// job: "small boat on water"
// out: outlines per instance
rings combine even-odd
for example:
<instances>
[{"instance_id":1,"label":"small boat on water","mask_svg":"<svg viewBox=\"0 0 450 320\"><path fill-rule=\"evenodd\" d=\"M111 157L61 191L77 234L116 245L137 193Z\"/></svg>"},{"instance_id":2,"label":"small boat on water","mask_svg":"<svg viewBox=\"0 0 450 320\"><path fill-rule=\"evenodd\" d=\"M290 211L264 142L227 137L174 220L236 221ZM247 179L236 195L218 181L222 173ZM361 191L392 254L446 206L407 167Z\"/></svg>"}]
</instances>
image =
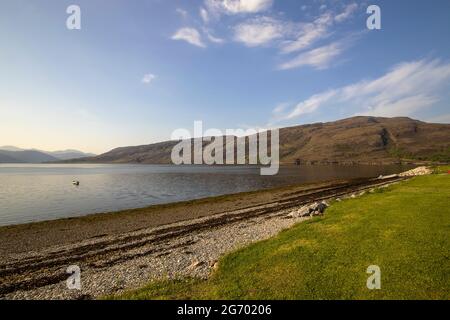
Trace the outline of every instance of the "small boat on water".
<instances>
[{"instance_id":1,"label":"small boat on water","mask_svg":"<svg viewBox=\"0 0 450 320\"><path fill-rule=\"evenodd\" d=\"M79 186L80 184L80 182L76 180L75 180L71 182L73 183L72 184L76 186Z\"/></svg>"}]
</instances>

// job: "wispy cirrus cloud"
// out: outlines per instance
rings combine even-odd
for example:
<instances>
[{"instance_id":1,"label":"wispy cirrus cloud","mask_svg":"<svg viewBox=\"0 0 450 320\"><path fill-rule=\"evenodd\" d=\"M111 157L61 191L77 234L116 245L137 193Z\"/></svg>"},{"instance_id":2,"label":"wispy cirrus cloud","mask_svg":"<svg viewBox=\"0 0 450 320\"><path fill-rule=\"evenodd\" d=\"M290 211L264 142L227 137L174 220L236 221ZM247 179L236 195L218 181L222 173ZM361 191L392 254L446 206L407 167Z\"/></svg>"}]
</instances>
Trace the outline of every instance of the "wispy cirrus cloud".
<instances>
[{"instance_id":1,"label":"wispy cirrus cloud","mask_svg":"<svg viewBox=\"0 0 450 320\"><path fill-rule=\"evenodd\" d=\"M336 61L337 56L341 54L350 42L343 39L316 47L318 42L333 35L332 26L351 18L359 6L355 3L351 3L336 9L328 9L328 6L321 6L322 13L310 22L296 22L283 19L280 15L274 15L269 12L265 15L253 15L270 9L273 4L273 0L204 0L204 4L199 7L199 19L203 25L201 29L189 28L180 28L171 38L175 40L183 40L200 47L206 47L206 42L221 44L225 42L225 38L214 36L214 22L217 22L216 18L224 14L229 15L246 14L240 16L243 20L231 27L233 41L241 43L248 47L266 46L275 48L286 57L284 62L278 65L278 70L283 70L308 66L318 69L326 69ZM297 53L296 57L288 56Z\"/></svg>"},{"instance_id":2,"label":"wispy cirrus cloud","mask_svg":"<svg viewBox=\"0 0 450 320\"><path fill-rule=\"evenodd\" d=\"M205 0L205 6L209 9L207 10L215 15L226 14L231 15L235 14L248 13L257 13L268 9L273 5L273 0Z\"/></svg>"},{"instance_id":3,"label":"wispy cirrus cloud","mask_svg":"<svg viewBox=\"0 0 450 320\"><path fill-rule=\"evenodd\" d=\"M276 105L276 106L272 111L271 119L269 121L267 125L269 127L275 127L275 124L283 120L284 114L286 110L292 106L292 103L288 102L283 102Z\"/></svg>"},{"instance_id":4,"label":"wispy cirrus cloud","mask_svg":"<svg viewBox=\"0 0 450 320\"><path fill-rule=\"evenodd\" d=\"M224 43L226 41L223 38L217 37L216 36L212 34L211 30L205 27L203 28L203 32L209 41L213 43L220 44Z\"/></svg>"},{"instance_id":5,"label":"wispy cirrus cloud","mask_svg":"<svg viewBox=\"0 0 450 320\"><path fill-rule=\"evenodd\" d=\"M332 34L331 28L337 23L341 23L348 19L350 19L359 6L355 2L344 7L342 11L338 13L333 13L332 11L328 11L322 14L313 21L309 23L301 24L297 36L293 39L287 39L282 45L281 51L284 53L291 53L307 49L314 45L317 42L328 37Z\"/></svg>"},{"instance_id":6,"label":"wispy cirrus cloud","mask_svg":"<svg viewBox=\"0 0 450 320\"><path fill-rule=\"evenodd\" d=\"M248 19L234 27L234 40L240 42L249 47L264 46L274 46L279 48L280 52L287 55L297 52L298 55L282 63L278 67L279 70L284 70L306 66L311 66L317 69L326 69L336 61L336 58L357 38L346 36L339 40L314 48L317 42L331 36L333 32L331 29L336 23L340 23L352 17L359 5L352 3L337 12L333 12L329 10L321 14L310 23L286 21L266 16L260 16ZM325 6L322 10L326 10Z\"/></svg>"},{"instance_id":7,"label":"wispy cirrus cloud","mask_svg":"<svg viewBox=\"0 0 450 320\"><path fill-rule=\"evenodd\" d=\"M290 53L303 50L309 48L316 42L321 39L325 38L331 34L329 30L333 22L333 15L329 12L321 15L311 23L305 23L300 25L297 32L296 36L290 39L286 39L281 46L281 53Z\"/></svg>"},{"instance_id":8,"label":"wispy cirrus cloud","mask_svg":"<svg viewBox=\"0 0 450 320\"><path fill-rule=\"evenodd\" d=\"M141 82L145 84L149 84L155 80L156 79L156 75L155 75L151 73L147 73L149 74L145 74L142 79Z\"/></svg>"},{"instance_id":9,"label":"wispy cirrus cloud","mask_svg":"<svg viewBox=\"0 0 450 320\"><path fill-rule=\"evenodd\" d=\"M208 23L210 19L208 11L205 8L201 7L200 6L199 13L204 23L206 24Z\"/></svg>"},{"instance_id":10,"label":"wispy cirrus cloud","mask_svg":"<svg viewBox=\"0 0 450 320\"><path fill-rule=\"evenodd\" d=\"M353 4L350 4L345 7L343 12L339 14L334 17L334 20L339 23L344 21L351 17L354 12L358 9L358 5L355 3L351 3Z\"/></svg>"},{"instance_id":11,"label":"wispy cirrus cloud","mask_svg":"<svg viewBox=\"0 0 450 320\"><path fill-rule=\"evenodd\" d=\"M205 48L206 46L202 40L202 38L199 32L194 28L186 27L178 30L175 33L171 38L171 39L176 40L182 40L199 47Z\"/></svg>"},{"instance_id":12,"label":"wispy cirrus cloud","mask_svg":"<svg viewBox=\"0 0 450 320\"><path fill-rule=\"evenodd\" d=\"M341 88L328 90L314 95L299 103L290 111L274 109L275 118L281 121L293 119L328 108L339 108L343 106L353 115L396 116L411 116L417 112L433 105L440 100L440 96L450 88L450 63L443 63L438 60L420 60L397 65L381 77L371 80L364 80Z\"/></svg>"},{"instance_id":13,"label":"wispy cirrus cloud","mask_svg":"<svg viewBox=\"0 0 450 320\"><path fill-rule=\"evenodd\" d=\"M182 18L186 19L188 16L188 12L185 10L181 8L176 8L176 13L180 15Z\"/></svg>"},{"instance_id":14,"label":"wispy cirrus cloud","mask_svg":"<svg viewBox=\"0 0 450 320\"><path fill-rule=\"evenodd\" d=\"M285 24L278 20L274 19L270 17L257 17L240 24L234 27L234 40L242 43L250 47L258 46L266 44L276 39L283 38L288 31L289 25Z\"/></svg>"},{"instance_id":15,"label":"wispy cirrus cloud","mask_svg":"<svg viewBox=\"0 0 450 320\"><path fill-rule=\"evenodd\" d=\"M345 46L343 41L337 41L330 44L320 47L314 49L300 54L296 57L290 60L279 65L278 67L280 70L284 70L296 68L304 66L311 66L319 70L325 69L329 67L336 57L343 51Z\"/></svg>"}]
</instances>

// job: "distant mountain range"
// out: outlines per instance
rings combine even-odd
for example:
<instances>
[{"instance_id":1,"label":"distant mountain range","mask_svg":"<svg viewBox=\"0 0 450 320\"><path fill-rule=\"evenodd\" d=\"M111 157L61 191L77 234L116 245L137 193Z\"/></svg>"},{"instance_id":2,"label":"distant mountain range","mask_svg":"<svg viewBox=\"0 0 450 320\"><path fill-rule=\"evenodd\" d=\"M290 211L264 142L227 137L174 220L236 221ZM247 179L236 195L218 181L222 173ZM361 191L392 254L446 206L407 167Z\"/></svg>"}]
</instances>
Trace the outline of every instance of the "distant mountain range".
<instances>
[{"instance_id":1,"label":"distant mountain range","mask_svg":"<svg viewBox=\"0 0 450 320\"><path fill-rule=\"evenodd\" d=\"M435 161L450 162L450 124L432 124L404 117L391 118L359 116L332 122L310 124L284 128L280 129L280 160L282 164L298 163L303 164L351 164L355 163L366 164L387 164L403 162ZM91 163L128 163L171 164L171 150L179 141L167 141L146 145L117 148L98 156L72 160L66 162Z\"/></svg>"},{"instance_id":2,"label":"distant mountain range","mask_svg":"<svg viewBox=\"0 0 450 320\"><path fill-rule=\"evenodd\" d=\"M0 163L33 163L54 162L64 160L75 159L73 158L91 157L95 156L94 154L86 153L77 150L73 150L55 151L54 152L31 149L30 150L24 149L19 148L14 146L0 146Z\"/></svg>"}]
</instances>

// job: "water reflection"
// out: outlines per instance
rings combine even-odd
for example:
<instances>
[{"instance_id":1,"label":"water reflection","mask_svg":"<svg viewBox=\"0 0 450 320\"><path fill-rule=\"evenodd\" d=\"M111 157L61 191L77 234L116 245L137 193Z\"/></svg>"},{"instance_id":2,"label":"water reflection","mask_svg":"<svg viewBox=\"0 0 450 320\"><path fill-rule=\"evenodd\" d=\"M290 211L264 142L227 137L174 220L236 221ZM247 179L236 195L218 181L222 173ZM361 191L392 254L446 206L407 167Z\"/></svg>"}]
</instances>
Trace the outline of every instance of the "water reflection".
<instances>
[{"instance_id":1,"label":"water reflection","mask_svg":"<svg viewBox=\"0 0 450 320\"><path fill-rule=\"evenodd\" d=\"M293 184L338 179L362 177L375 177L381 174L389 174L409 169L412 166L302 166L282 167L277 176L260 176L258 167L239 166L233 167L149 165L94 165L90 164L74 165L62 165L44 164L40 165L18 164L0 164L0 225L4 225L85 215L90 213L112 211L146 206L150 205L260 189ZM75 187L72 183L73 179L80 181L80 185Z\"/></svg>"}]
</instances>

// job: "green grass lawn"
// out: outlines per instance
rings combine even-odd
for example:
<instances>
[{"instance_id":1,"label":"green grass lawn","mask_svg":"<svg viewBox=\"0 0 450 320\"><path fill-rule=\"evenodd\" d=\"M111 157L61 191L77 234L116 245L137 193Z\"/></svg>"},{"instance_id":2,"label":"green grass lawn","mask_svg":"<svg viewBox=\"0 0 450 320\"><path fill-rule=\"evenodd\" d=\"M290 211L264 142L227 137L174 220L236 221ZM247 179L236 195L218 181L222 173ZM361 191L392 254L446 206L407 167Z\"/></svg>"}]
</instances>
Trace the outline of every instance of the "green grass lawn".
<instances>
[{"instance_id":1,"label":"green grass lawn","mask_svg":"<svg viewBox=\"0 0 450 320\"><path fill-rule=\"evenodd\" d=\"M209 280L188 279L151 282L147 287L113 298L124 299L450 299L450 175L436 174L416 178L358 198L333 203L324 216L301 223L271 239L259 242L225 256L220 262L219 268ZM378 265L381 270L381 290L370 290L365 286L369 275L365 271L369 265Z\"/></svg>"},{"instance_id":2,"label":"green grass lawn","mask_svg":"<svg viewBox=\"0 0 450 320\"><path fill-rule=\"evenodd\" d=\"M450 165L443 165L445 166L440 166L434 167L432 168L433 172L437 174L442 173L446 173L450 172Z\"/></svg>"}]
</instances>

